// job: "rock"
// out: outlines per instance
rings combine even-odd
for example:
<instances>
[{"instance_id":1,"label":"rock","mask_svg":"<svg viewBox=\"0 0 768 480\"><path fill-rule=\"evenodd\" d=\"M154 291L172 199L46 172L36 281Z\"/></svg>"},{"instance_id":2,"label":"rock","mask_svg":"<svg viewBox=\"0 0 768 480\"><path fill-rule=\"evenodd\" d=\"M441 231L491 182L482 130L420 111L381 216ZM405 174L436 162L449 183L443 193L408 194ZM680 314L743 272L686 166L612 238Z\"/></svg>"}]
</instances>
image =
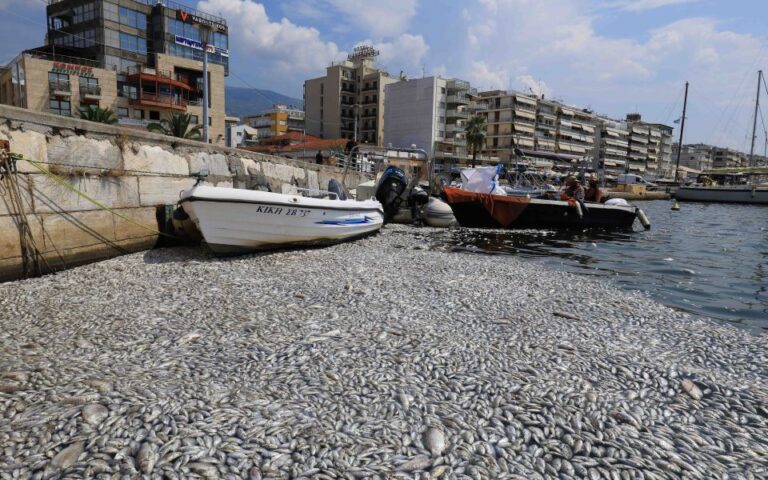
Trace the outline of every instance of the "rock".
<instances>
[{"instance_id":1,"label":"rock","mask_svg":"<svg viewBox=\"0 0 768 480\"><path fill-rule=\"evenodd\" d=\"M445 437L444 433L439 428L431 427L423 434L423 443L433 456L440 456L446 446Z\"/></svg>"},{"instance_id":2,"label":"rock","mask_svg":"<svg viewBox=\"0 0 768 480\"><path fill-rule=\"evenodd\" d=\"M82 442L77 442L62 450L51 460L51 465L57 468L65 469L75 463L84 450L84 446Z\"/></svg>"},{"instance_id":3,"label":"rock","mask_svg":"<svg viewBox=\"0 0 768 480\"><path fill-rule=\"evenodd\" d=\"M82 417L85 422L93 426L95 426L99 424L108 417L109 413L107 408L100 404L90 404L83 407L81 414Z\"/></svg>"},{"instance_id":4,"label":"rock","mask_svg":"<svg viewBox=\"0 0 768 480\"><path fill-rule=\"evenodd\" d=\"M703 393L695 383L688 379L684 379L681 383L681 385L684 391L695 400L701 400L703 397Z\"/></svg>"}]
</instances>

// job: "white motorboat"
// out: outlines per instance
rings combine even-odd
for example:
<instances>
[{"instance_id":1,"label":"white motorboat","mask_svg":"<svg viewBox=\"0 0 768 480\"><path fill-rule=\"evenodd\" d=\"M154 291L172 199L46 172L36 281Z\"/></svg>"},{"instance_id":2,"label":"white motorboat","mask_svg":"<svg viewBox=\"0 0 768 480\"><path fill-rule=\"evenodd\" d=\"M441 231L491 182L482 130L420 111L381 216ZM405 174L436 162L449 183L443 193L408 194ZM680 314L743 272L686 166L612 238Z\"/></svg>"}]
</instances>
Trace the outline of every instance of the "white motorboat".
<instances>
[{"instance_id":1,"label":"white motorboat","mask_svg":"<svg viewBox=\"0 0 768 480\"><path fill-rule=\"evenodd\" d=\"M374 233L382 228L384 216L381 204L374 200L359 201L337 199L334 193L324 192L327 198L313 198L299 195L207 186L196 186L181 193L180 204L196 225L208 245L216 254L233 254L280 247L326 245L347 241Z\"/></svg>"},{"instance_id":2,"label":"white motorboat","mask_svg":"<svg viewBox=\"0 0 768 480\"><path fill-rule=\"evenodd\" d=\"M755 204L768 204L768 186L748 185L726 185L716 186L695 185L691 186L681 186L676 190L675 197L677 200L686 201Z\"/></svg>"}]
</instances>

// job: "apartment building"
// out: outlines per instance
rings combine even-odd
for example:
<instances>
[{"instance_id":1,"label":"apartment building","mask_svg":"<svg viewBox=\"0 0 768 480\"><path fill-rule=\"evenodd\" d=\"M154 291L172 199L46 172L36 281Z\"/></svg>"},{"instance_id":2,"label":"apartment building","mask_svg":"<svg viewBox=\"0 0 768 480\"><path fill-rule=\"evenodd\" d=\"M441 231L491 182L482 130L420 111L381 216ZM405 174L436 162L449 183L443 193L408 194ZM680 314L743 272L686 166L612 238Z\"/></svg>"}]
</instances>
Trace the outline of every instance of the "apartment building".
<instances>
[{"instance_id":1,"label":"apartment building","mask_svg":"<svg viewBox=\"0 0 768 480\"><path fill-rule=\"evenodd\" d=\"M698 171L713 169L714 153L717 147L710 145L698 143L700 144L691 144L683 145L680 154L680 166L692 169ZM679 147L678 143L672 146L673 154L673 163L676 164L676 160Z\"/></svg>"},{"instance_id":2,"label":"apartment building","mask_svg":"<svg viewBox=\"0 0 768 480\"><path fill-rule=\"evenodd\" d=\"M77 116L80 110L92 105L112 109L118 114L119 124L140 128L166 117L175 112L191 113L194 122L203 122L203 54L208 54L209 139L211 143L224 144L226 140L225 121L224 79L228 71L228 27L224 19L166 0L159 2L155 0L49 0L46 10L49 28L45 46L21 52L0 74L0 103L67 116Z\"/></svg>"},{"instance_id":3,"label":"apartment building","mask_svg":"<svg viewBox=\"0 0 768 480\"><path fill-rule=\"evenodd\" d=\"M398 82L400 78L393 78L385 71L375 67L374 62L379 52L369 46L360 46L355 48L346 61L331 64L326 70L326 76L304 81L305 124L307 133L322 138L341 138L354 139L363 143L382 145L384 130L384 107L385 87L392 83Z\"/></svg>"},{"instance_id":4,"label":"apartment building","mask_svg":"<svg viewBox=\"0 0 768 480\"><path fill-rule=\"evenodd\" d=\"M469 157L464 129L472 111L472 90L469 82L457 79L446 79L439 77L426 77L426 78L406 80L390 84L386 86L384 132L383 143L398 148L414 147L424 150L439 163L445 164L465 163Z\"/></svg>"},{"instance_id":5,"label":"apartment building","mask_svg":"<svg viewBox=\"0 0 768 480\"><path fill-rule=\"evenodd\" d=\"M256 130L256 135L259 139L272 137L284 134L290 132L305 132L305 112L293 106L288 106L280 104L276 104L270 109L258 114L243 117L243 123Z\"/></svg>"},{"instance_id":6,"label":"apartment building","mask_svg":"<svg viewBox=\"0 0 768 480\"><path fill-rule=\"evenodd\" d=\"M588 162L594 170L603 172L609 177L614 177L621 173L632 172L655 175L662 166L671 164L671 148L672 128L665 125L644 122L639 114L629 114L625 120L618 120L595 114L591 110L577 107L519 92L496 90L477 93L479 101L485 105L485 109L476 113L487 118L487 135L484 153L497 157L503 161L514 161L516 146L534 166L545 168Z\"/></svg>"},{"instance_id":7,"label":"apartment building","mask_svg":"<svg viewBox=\"0 0 768 480\"><path fill-rule=\"evenodd\" d=\"M738 151L727 148L719 147L715 147L713 154L713 159L712 164L713 168L721 168L744 167L749 165L748 155Z\"/></svg>"},{"instance_id":8,"label":"apartment building","mask_svg":"<svg viewBox=\"0 0 768 480\"><path fill-rule=\"evenodd\" d=\"M487 126L487 138L484 152L491 156L497 156L503 161L514 160L516 147L536 164L543 166L551 166L555 163L569 163L592 155L595 147L595 137L596 125L594 116L591 112L518 92L496 90L478 93L479 101L485 104L485 109L477 113L486 116Z\"/></svg>"}]
</instances>

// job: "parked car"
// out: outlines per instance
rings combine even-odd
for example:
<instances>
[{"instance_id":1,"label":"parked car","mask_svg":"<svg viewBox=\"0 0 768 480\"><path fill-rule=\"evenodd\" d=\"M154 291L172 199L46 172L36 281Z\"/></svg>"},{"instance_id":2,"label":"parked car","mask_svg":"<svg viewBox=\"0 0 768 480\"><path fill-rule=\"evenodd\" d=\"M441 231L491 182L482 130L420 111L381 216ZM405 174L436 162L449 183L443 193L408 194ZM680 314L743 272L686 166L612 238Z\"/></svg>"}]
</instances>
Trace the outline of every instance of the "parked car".
<instances>
[{"instance_id":1,"label":"parked car","mask_svg":"<svg viewBox=\"0 0 768 480\"><path fill-rule=\"evenodd\" d=\"M641 184L646 186L646 188L650 190L658 187L658 185L652 182L645 180L642 176L635 174L619 174L616 182L618 185L627 184Z\"/></svg>"}]
</instances>

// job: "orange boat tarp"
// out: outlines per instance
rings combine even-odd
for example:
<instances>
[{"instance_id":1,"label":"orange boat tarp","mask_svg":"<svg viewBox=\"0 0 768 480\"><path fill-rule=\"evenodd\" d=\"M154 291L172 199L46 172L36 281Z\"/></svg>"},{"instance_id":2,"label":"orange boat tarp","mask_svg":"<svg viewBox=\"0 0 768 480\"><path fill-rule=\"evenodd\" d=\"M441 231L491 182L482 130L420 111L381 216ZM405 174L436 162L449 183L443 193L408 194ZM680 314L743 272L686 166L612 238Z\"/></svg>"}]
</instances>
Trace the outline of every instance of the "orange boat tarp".
<instances>
[{"instance_id":1,"label":"orange boat tarp","mask_svg":"<svg viewBox=\"0 0 768 480\"><path fill-rule=\"evenodd\" d=\"M493 219L497 221L503 228L508 228L522 213L527 208L529 201L528 197L494 195L475 192L468 192L461 189L448 187L444 189L448 205L452 205L462 203L478 203L484 206Z\"/></svg>"}]
</instances>

